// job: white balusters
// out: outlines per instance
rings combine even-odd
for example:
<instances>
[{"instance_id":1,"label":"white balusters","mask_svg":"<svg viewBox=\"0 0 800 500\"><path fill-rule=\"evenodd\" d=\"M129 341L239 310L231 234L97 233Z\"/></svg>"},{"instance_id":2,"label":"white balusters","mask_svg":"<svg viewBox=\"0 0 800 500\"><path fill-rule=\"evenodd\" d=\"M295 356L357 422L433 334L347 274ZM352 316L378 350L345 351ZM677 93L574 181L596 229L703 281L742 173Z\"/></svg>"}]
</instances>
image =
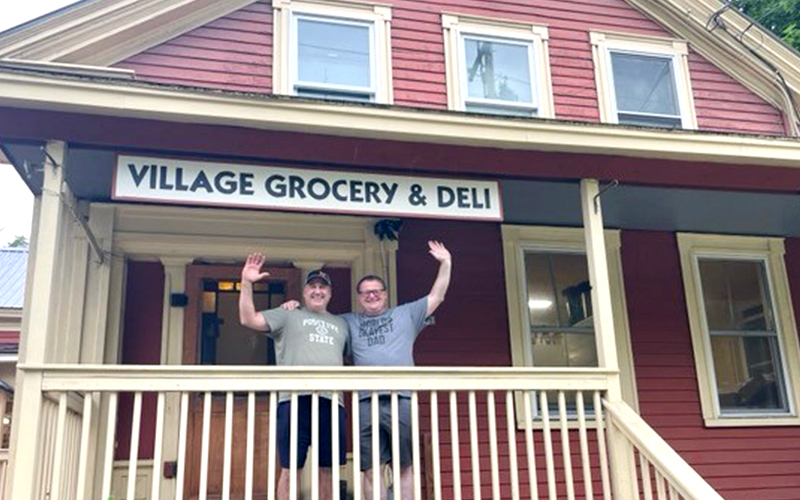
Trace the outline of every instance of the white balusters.
<instances>
[{"instance_id":1,"label":"white balusters","mask_svg":"<svg viewBox=\"0 0 800 500\"><path fill-rule=\"evenodd\" d=\"M224 443L222 497L223 500L230 500L232 449L233 423L233 393L229 391L226 395L225 414L225 422Z\"/></svg>"},{"instance_id":2,"label":"white balusters","mask_svg":"<svg viewBox=\"0 0 800 500\"><path fill-rule=\"evenodd\" d=\"M157 500L160 498L162 470L163 466L163 449L164 418L166 393L160 392L157 397L156 420L156 424L154 444L153 469L151 495L151 500Z\"/></svg>"},{"instance_id":3,"label":"white balusters","mask_svg":"<svg viewBox=\"0 0 800 500\"><path fill-rule=\"evenodd\" d=\"M186 466L186 462L188 459L186 452L187 446L189 398L189 392L182 392L180 400L180 412L178 458L176 484L176 500L184 500L184 490Z\"/></svg>"},{"instance_id":4,"label":"white balusters","mask_svg":"<svg viewBox=\"0 0 800 500\"><path fill-rule=\"evenodd\" d=\"M457 395L455 391L451 391L449 399L450 403L451 444L451 453L453 481L453 498L456 500L461 500L461 481L460 458L459 431L458 416Z\"/></svg>"},{"instance_id":5,"label":"white balusters","mask_svg":"<svg viewBox=\"0 0 800 500\"><path fill-rule=\"evenodd\" d=\"M205 392L203 402L203 413L201 451L201 463L199 491L199 500L207 500L208 482L209 458L211 419L212 396L211 392Z\"/></svg>"},{"instance_id":6,"label":"white balusters","mask_svg":"<svg viewBox=\"0 0 800 500\"><path fill-rule=\"evenodd\" d=\"M255 428L255 392L249 391L247 397L247 426L245 470L245 500L253 500L253 480L254 470ZM274 442L270 442L271 446L274 447Z\"/></svg>"},{"instance_id":7,"label":"white balusters","mask_svg":"<svg viewBox=\"0 0 800 500\"><path fill-rule=\"evenodd\" d=\"M567 496L567 500L575 500L574 484L569 436L568 417L567 415L566 402L564 391L558 391L558 403L561 439L563 464L563 472L566 485Z\"/></svg>"},{"instance_id":8,"label":"white balusters","mask_svg":"<svg viewBox=\"0 0 800 500\"><path fill-rule=\"evenodd\" d=\"M593 500L594 497L593 490L591 468L591 458L589 453L587 428L586 424L584 395L582 391L578 391L576 397L576 407L578 420L581 462L583 476L584 492L584 496L586 500Z\"/></svg>"},{"instance_id":9,"label":"white balusters","mask_svg":"<svg viewBox=\"0 0 800 500\"><path fill-rule=\"evenodd\" d=\"M127 488L126 500L134 500L136 482L138 459L139 443L141 424L142 392L136 392L134 397L133 416L131 432Z\"/></svg>"}]
</instances>

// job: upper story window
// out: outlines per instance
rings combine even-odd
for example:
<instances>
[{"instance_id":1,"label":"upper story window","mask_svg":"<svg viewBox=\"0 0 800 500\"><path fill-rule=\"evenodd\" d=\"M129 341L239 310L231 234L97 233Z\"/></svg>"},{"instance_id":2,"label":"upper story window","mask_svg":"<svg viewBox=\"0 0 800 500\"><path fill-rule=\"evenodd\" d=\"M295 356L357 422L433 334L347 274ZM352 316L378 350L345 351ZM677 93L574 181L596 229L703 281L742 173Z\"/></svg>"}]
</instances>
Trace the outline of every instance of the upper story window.
<instances>
[{"instance_id":1,"label":"upper story window","mask_svg":"<svg viewBox=\"0 0 800 500\"><path fill-rule=\"evenodd\" d=\"M443 14L442 21L445 34L445 44L449 109L495 114L547 117L553 117L549 66L547 58L547 31L545 27L471 17Z\"/></svg>"},{"instance_id":2,"label":"upper story window","mask_svg":"<svg viewBox=\"0 0 800 500\"><path fill-rule=\"evenodd\" d=\"M392 103L389 24L392 16L389 7L347 2L319 2L303 0L274 0L274 31L273 81L275 93L319 98L388 103Z\"/></svg>"},{"instance_id":3,"label":"upper story window","mask_svg":"<svg viewBox=\"0 0 800 500\"><path fill-rule=\"evenodd\" d=\"M605 33L591 33L601 116L602 122L670 128L697 128L687 62L688 48L687 43L674 40Z\"/></svg>"},{"instance_id":4,"label":"upper story window","mask_svg":"<svg viewBox=\"0 0 800 500\"><path fill-rule=\"evenodd\" d=\"M678 234L685 290L696 360L702 407L707 425L746 425L797 424L798 416L795 408L798 389L789 381L796 380L799 372L797 336L792 315L786 271L783 262L783 241L775 238L753 238L707 235Z\"/></svg>"}]
</instances>

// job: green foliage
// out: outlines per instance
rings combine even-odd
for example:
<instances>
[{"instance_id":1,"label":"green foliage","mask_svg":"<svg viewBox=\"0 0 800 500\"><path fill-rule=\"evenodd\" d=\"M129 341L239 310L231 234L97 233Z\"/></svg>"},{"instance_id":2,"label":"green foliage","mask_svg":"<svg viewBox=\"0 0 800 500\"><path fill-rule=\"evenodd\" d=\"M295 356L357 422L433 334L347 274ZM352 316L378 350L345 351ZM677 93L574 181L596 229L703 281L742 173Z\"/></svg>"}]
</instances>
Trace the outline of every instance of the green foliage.
<instances>
[{"instance_id":1,"label":"green foliage","mask_svg":"<svg viewBox=\"0 0 800 500\"><path fill-rule=\"evenodd\" d=\"M8 247L15 248L28 248L29 244L28 239L24 236L18 235L9 243Z\"/></svg>"},{"instance_id":2,"label":"green foliage","mask_svg":"<svg viewBox=\"0 0 800 500\"><path fill-rule=\"evenodd\" d=\"M743 12L756 20L762 25L780 37L789 45L800 51L800 0L732 0L733 5Z\"/></svg>"}]
</instances>

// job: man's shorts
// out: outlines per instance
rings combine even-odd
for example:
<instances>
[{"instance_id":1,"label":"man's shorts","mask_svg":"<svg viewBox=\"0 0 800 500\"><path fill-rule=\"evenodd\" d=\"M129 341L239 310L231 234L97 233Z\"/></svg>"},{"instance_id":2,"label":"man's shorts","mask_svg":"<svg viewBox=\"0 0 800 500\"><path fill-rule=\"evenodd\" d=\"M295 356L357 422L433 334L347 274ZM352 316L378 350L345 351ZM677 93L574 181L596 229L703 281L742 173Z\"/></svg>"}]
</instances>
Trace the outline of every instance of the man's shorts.
<instances>
[{"instance_id":1,"label":"man's shorts","mask_svg":"<svg viewBox=\"0 0 800 500\"><path fill-rule=\"evenodd\" d=\"M391 463L393 459L392 448L392 430L391 399L389 395L378 397L379 405L379 448L380 464ZM372 469L372 431L371 398L360 399L359 409L360 425L360 469L364 471ZM407 467L412 465L412 435L410 397L398 397L400 458L401 467Z\"/></svg>"},{"instance_id":2,"label":"man's shorts","mask_svg":"<svg viewBox=\"0 0 800 500\"><path fill-rule=\"evenodd\" d=\"M303 468L311 441L312 430L311 399L310 395L298 397L297 448L297 468ZM319 466L327 468L332 467L332 432L331 401L327 398L319 397ZM277 440L280 463L284 469L290 469L290 435L291 401L285 401L278 404L277 417ZM339 464L344 464L346 460L346 443L345 439L346 419L344 408L339 406Z\"/></svg>"}]
</instances>

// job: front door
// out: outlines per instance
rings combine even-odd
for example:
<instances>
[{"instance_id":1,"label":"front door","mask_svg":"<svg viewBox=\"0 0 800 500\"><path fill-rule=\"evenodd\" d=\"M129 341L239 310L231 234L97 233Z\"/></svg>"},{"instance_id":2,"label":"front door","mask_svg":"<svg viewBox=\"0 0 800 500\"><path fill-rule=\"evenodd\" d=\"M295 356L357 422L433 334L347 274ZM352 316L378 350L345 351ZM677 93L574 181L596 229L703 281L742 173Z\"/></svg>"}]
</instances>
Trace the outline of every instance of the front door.
<instances>
[{"instance_id":1,"label":"front door","mask_svg":"<svg viewBox=\"0 0 800 500\"><path fill-rule=\"evenodd\" d=\"M188 299L185 321L184 346L184 364L233 365L275 365L275 355L273 341L266 336L239 325L238 306L241 266L192 265L187 268L186 288ZM272 308L290 299L301 300L301 270L291 268L269 268L270 278L254 285L254 299L257 311ZM225 409L224 393L212 397L207 484L209 498L219 497L222 492ZM231 491L233 498L242 497L245 489L245 458L247 438L247 394L237 394L234 398L232 448ZM197 498L200 489L203 418L203 398L199 396L191 401L188 426L186 479L185 490L190 498ZM256 401L254 464L254 498L266 498L267 494L268 406L267 394L257 394Z\"/></svg>"}]
</instances>

